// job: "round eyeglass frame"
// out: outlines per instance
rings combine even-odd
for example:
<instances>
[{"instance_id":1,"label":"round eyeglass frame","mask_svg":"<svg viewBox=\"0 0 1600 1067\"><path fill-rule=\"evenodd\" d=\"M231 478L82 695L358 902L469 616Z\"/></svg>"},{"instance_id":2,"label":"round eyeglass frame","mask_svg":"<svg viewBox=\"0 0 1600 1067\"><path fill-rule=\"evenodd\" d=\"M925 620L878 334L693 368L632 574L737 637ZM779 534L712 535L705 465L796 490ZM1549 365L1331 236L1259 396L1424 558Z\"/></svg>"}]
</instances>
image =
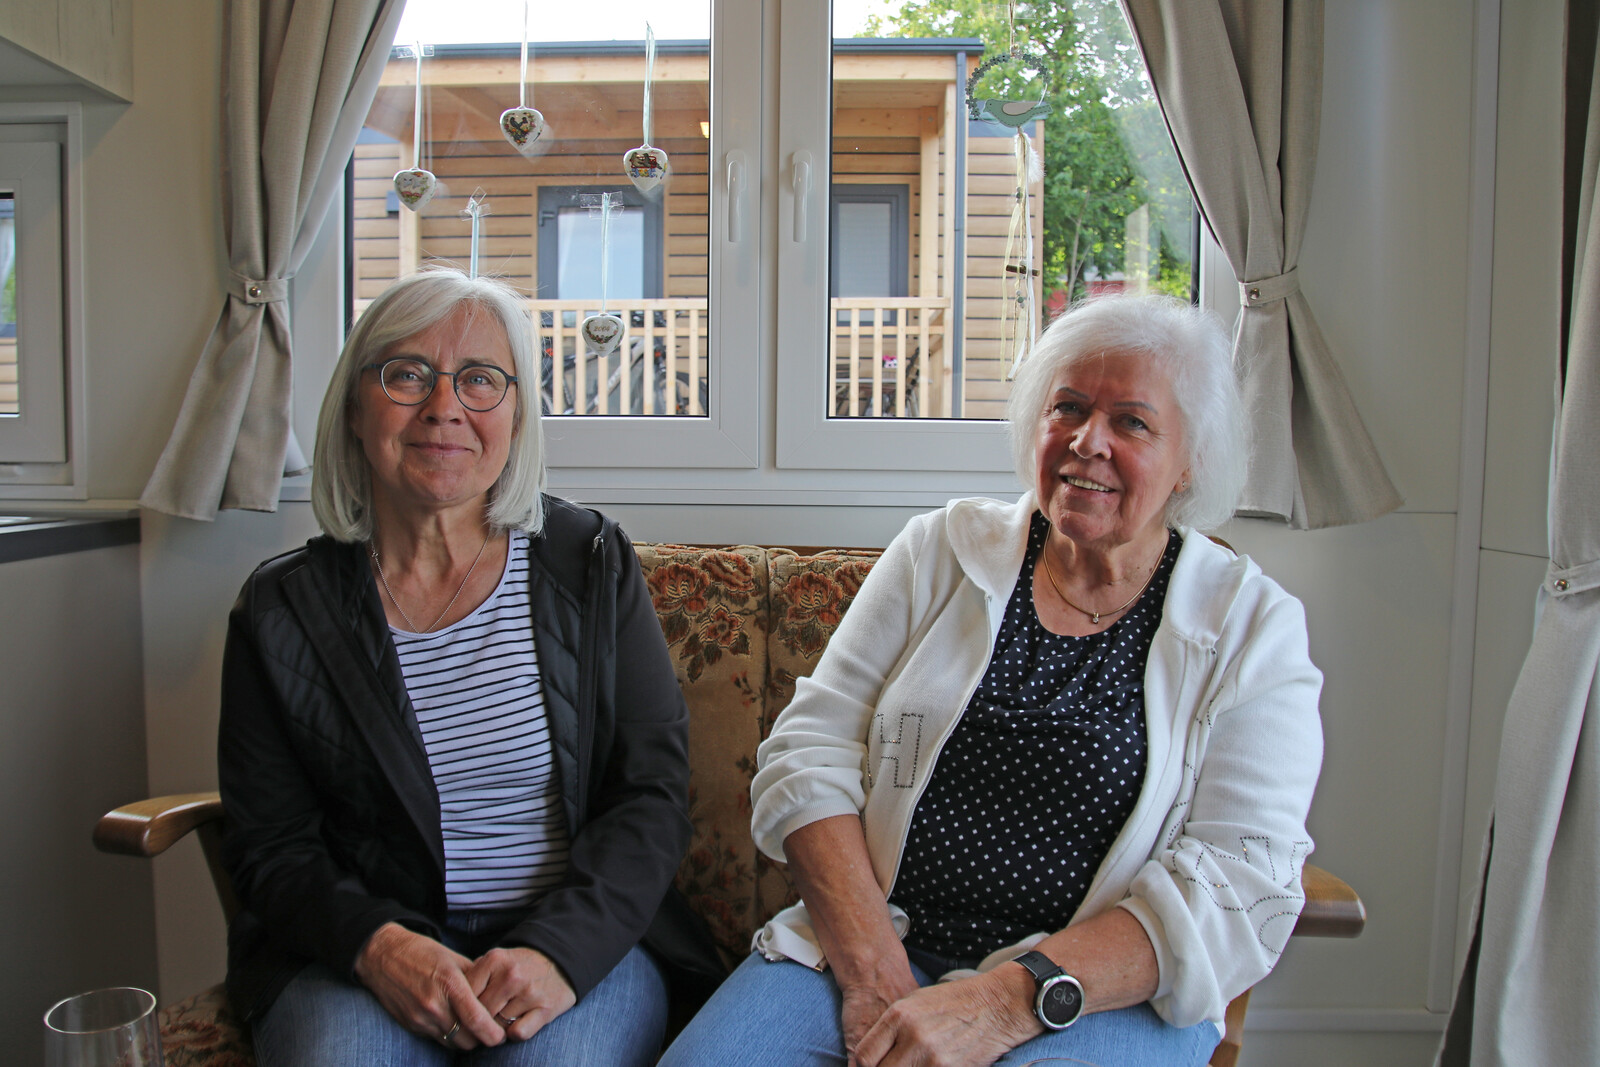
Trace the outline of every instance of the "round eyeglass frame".
<instances>
[{"instance_id":1,"label":"round eyeglass frame","mask_svg":"<svg viewBox=\"0 0 1600 1067\"><path fill-rule=\"evenodd\" d=\"M492 364L482 363L469 364L454 372L439 371L422 359L411 356L397 356L383 361L366 364L363 369L376 370L379 375L379 384L388 399L401 406L417 406L426 402L436 388L438 377L449 377L452 381L452 387L457 399L467 410L482 413L494 410L504 401L511 387L518 384L519 378ZM493 404L487 407L475 407L461 394L459 380L461 374L479 368L492 370L506 377L507 387ZM427 369L431 376L427 392L415 400L404 400L397 397L388 390L383 371L387 366L401 362L413 363Z\"/></svg>"}]
</instances>

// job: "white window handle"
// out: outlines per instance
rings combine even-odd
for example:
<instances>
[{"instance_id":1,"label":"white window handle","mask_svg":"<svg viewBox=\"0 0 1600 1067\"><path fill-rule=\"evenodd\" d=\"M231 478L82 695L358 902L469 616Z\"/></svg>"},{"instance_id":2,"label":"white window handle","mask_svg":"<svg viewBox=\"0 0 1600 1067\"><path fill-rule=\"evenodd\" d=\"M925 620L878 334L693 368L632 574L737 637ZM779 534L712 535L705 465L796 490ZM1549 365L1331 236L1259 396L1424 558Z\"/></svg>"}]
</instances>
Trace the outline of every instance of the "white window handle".
<instances>
[{"instance_id":1,"label":"white window handle","mask_svg":"<svg viewBox=\"0 0 1600 1067\"><path fill-rule=\"evenodd\" d=\"M793 231L793 240L797 242L806 242L807 220L806 207L811 187L811 154L806 151L797 151L792 156L793 170L792 184L794 204Z\"/></svg>"},{"instance_id":2,"label":"white window handle","mask_svg":"<svg viewBox=\"0 0 1600 1067\"><path fill-rule=\"evenodd\" d=\"M742 209L745 185L745 169L746 157L742 151L734 150L726 154L725 187L728 204L726 239L729 243L739 243L742 238Z\"/></svg>"}]
</instances>

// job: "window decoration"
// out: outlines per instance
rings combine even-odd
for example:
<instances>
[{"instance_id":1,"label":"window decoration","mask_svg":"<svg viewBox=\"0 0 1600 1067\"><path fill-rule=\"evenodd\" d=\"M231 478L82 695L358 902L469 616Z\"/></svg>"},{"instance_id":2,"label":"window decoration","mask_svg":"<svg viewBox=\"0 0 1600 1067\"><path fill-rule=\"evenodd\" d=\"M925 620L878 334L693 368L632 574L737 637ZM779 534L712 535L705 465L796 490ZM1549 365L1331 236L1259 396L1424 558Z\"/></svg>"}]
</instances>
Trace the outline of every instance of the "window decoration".
<instances>
[{"instance_id":1,"label":"window decoration","mask_svg":"<svg viewBox=\"0 0 1600 1067\"><path fill-rule=\"evenodd\" d=\"M668 175L670 163L668 153L662 149L651 144L652 126L652 87L656 50L653 28L647 22L646 27L645 48L646 52L642 110L643 143L624 155L625 171L635 187L642 193L651 194Z\"/></svg>"},{"instance_id":2,"label":"window decoration","mask_svg":"<svg viewBox=\"0 0 1600 1067\"><path fill-rule=\"evenodd\" d=\"M462 217L470 219L470 239L468 276L472 278L479 277L479 250L483 216L490 213L485 197L485 191L481 188L476 189L461 213Z\"/></svg>"},{"instance_id":3,"label":"window decoration","mask_svg":"<svg viewBox=\"0 0 1600 1067\"><path fill-rule=\"evenodd\" d=\"M612 193L601 193L599 200L600 292L600 308L599 313L585 317L579 329L591 352L598 357L606 357L618 348L626 332L625 324L620 317L609 312L607 299L610 240L610 224L612 212Z\"/></svg>"},{"instance_id":4,"label":"window decoration","mask_svg":"<svg viewBox=\"0 0 1600 1067\"><path fill-rule=\"evenodd\" d=\"M1000 337L1009 381L1037 343L1039 313L1034 297L1034 280L1040 273L1033 265L1035 252L1030 195L1032 185L1043 181L1043 167L1024 129L1027 124L1050 115L1047 59L1014 44L1014 4L1009 15L1012 40L1007 50L981 62L966 81L966 97L970 118L997 124L1013 131L1016 181L1003 261L1001 282L1004 298ZM973 97L979 79L999 63L1017 61L1034 70L1040 81L1040 98L1035 102Z\"/></svg>"},{"instance_id":5,"label":"window decoration","mask_svg":"<svg viewBox=\"0 0 1600 1067\"><path fill-rule=\"evenodd\" d=\"M541 112L530 106L528 77L529 55L529 0L523 0L523 30L520 53L519 106L504 111L500 117L500 127L508 142L525 158L532 158L544 150L540 140L547 125Z\"/></svg>"},{"instance_id":6,"label":"window decoration","mask_svg":"<svg viewBox=\"0 0 1600 1067\"><path fill-rule=\"evenodd\" d=\"M413 156L414 166L397 172L393 179L396 192L401 202L412 211L418 211L431 200L437 191L438 183L436 176L422 166L423 94L422 71L422 61L425 46L418 42L413 45L415 60L415 115L413 135Z\"/></svg>"}]
</instances>

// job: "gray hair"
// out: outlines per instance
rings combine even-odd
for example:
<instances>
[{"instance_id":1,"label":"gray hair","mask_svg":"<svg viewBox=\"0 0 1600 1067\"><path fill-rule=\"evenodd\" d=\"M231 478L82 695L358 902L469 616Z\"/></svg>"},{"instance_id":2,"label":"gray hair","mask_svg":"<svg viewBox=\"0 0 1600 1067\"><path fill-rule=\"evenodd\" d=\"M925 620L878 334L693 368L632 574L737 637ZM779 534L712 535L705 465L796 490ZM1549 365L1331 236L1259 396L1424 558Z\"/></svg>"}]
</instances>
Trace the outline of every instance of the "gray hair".
<instances>
[{"instance_id":1,"label":"gray hair","mask_svg":"<svg viewBox=\"0 0 1600 1067\"><path fill-rule=\"evenodd\" d=\"M1215 315L1166 296L1105 296L1076 304L1048 327L1016 375L1007 410L1016 473L1026 487L1037 482L1036 445L1051 386L1062 370L1110 351L1148 357L1167 377L1180 410L1190 477L1189 488L1168 498L1163 518L1168 526L1187 525L1206 530L1221 525L1233 515L1246 480L1249 457L1249 436L1228 337Z\"/></svg>"},{"instance_id":2,"label":"gray hair","mask_svg":"<svg viewBox=\"0 0 1600 1067\"><path fill-rule=\"evenodd\" d=\"M311 496L314 514L324 533L340 542L362 542L372 538L371 472L362 446L350 426L349 414L364 366L376 361L390 345L430 328L463 307L495 317L507 336L513 360L514 435L506 466L490 490L489 523L500 528L519 528L536 535L543 523L542 496L546 483L540 410L539 369L532 347L532 330L524 299L505 283L446 268L430 268L395 282L368 307L349 335L331 377L318 418Z\"/></svg>"}]
</instances>

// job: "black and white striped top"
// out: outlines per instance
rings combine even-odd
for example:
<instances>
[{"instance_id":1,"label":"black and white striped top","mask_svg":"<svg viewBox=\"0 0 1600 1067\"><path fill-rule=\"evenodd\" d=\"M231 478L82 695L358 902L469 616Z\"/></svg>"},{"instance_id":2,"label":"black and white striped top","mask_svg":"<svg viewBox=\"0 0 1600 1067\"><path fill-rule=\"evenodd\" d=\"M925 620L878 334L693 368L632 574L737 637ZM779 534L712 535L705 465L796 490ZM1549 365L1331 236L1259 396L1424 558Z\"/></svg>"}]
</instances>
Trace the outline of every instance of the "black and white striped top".
<instances>
[{"instance_id":1,"label":"black and white striped top","mask_svg":"<svg viewBox=\"0 0 1600 1067\"><path fill-rule=\"evenodd\" d=\"M513 530L505 571L494 593L476 611L449 627L423 636L392 628L406 686L416 712L441 806L448 906L453 909L502 909L527 905L561 882L568 863L568 842L532 630L528 588L529 542L525 533Z\"/></svg>"}]
</instances>

